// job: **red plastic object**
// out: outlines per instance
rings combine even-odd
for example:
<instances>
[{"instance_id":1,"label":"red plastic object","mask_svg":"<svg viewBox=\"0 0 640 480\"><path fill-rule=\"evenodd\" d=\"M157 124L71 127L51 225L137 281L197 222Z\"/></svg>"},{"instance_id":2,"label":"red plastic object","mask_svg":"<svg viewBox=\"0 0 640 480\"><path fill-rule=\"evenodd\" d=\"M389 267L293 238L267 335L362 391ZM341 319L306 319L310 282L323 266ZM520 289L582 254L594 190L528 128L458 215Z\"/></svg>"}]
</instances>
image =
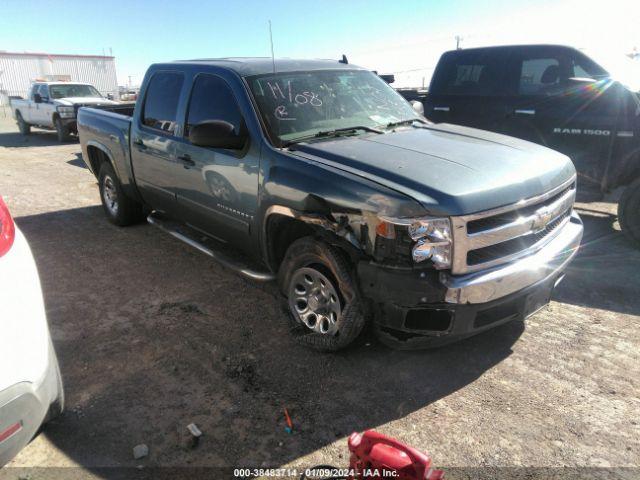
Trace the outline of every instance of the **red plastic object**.
<instances>
[{"instance_id":1,"label":"red plastic object","mask_svg":"<svg viewBox=\"0 0 640 480\"><path fill-rule=\"evenodd\" d=\"M348 477L351 480L359 480L363 479L372 480L392 478L396 480L440 480L444 478L444 471L432 468L432 461L430 456L400 442L372 430L368 430L361 434L356 432L352 433L348 441L348 446L351 453L350 458L350 471L354 474Z\"/></svg>"},{"instance_id":2,"label":"red plastic object","mask_svg":"<svg viewBox=\"0 0 640 480\"><path fill-rule=\"evenodd\" d=\"M0 196L0 257L7 253L13 244L15 236L15 225L8 209L2 198Z\"/></svg>"}]
</instances>

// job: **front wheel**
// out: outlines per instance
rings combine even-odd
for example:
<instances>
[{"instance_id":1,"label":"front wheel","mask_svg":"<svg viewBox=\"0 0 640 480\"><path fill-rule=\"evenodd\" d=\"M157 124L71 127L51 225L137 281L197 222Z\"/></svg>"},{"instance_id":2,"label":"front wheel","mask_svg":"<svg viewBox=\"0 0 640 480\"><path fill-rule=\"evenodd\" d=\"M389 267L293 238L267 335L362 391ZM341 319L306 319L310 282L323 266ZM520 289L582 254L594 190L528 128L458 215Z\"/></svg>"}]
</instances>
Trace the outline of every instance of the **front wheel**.
<instances>
[{"instance_id":1,"label":"front wheel","mask_svg":"<svg viewBox=\"0 0 640 480\"><path fill-rule=\"evenodd\" d=\"M22 135L29 135L31 132L31 126L27 123L26 123L21 114L18 110L16 113L16 117L19 130Z\"/></svg>"},{"instance_id":2,"label":"front wheel","mask_svg":"<svg viewBox=\"0 0 640 480\"><path fill-rule=\"evenodd\" d=\"M622 230L626 235L636 246L640 247L640 177L627 186L618 204L618 218Z\"/></svg>"},{"instance_id":3,"label":"front wheel","mask_svg":"<svg viewBox=\"0 0 640 480\"><path fill-rule=\"evenodd\" d=\"M121 184L112 167L109 163L103 163L100 169L99 176L99 186L102 205L108 220L112 223L119 226L125 226L140 222L144 218L142 205L127 196L124 192Z\"/></svg>"},{"instance_id":4,"label":"front wheel","mask_svg":"<svg viewBox=\"0 0 640 480\"><path fill-rule=\"evenodd\" d=\"M70 133L67 127L63 123L59 117L55 117L54 123L57 135L58 142L62 143L69 141L70 137Z\"/></svg>"},{"instance_id":5,"label":"front wheel","mask_svg":"<svg viewBox=\"0 0 640 480\"><path fill-rule=\"evenodd\" d=\"M304 237L291 244L280 267L278 277L280 288L287 300L285 306L291 322L291 332L296 339L304 345L320 351L334 351L342 349L353 343L362 333L366 323L365 305L358 290L353 269L343 255L332 246L310 237Z\"/></svg>"}]
</instances>

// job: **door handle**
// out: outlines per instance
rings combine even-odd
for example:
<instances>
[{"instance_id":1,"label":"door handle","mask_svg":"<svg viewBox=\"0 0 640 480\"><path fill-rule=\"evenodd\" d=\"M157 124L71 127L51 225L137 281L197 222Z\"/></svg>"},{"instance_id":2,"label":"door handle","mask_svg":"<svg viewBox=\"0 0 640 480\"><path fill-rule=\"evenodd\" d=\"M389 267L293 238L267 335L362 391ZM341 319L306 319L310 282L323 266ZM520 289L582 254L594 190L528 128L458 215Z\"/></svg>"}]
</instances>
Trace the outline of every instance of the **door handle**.
<instances>
[{"instance_id":1,"label":"door handle","mask_svg":"<svg viewBox=\"0 0 640 480\"><path fill-rule=\"evenodd\" d=\"M177 157L180 162L183 163L185 169L193 166L195 166L195 161L191 159L190 155L186 154Z\"/></svg>"},{"instance_id":2,"label":"door handle","mask_svg":"<svg viewBox=\"0 0 640 480\"><path fill-rule=\"evenodd\" d=\"M449 112L450 111L450 107L448 106L434 106L433 109L435 111Z\"/></svg>"},{"instance_id":3,"label":"door handle","mask_svg":"<svg viewBox=\"0 0 640 480\"><path fill-rule=\"evenodd\" d=\"M147 148L146 146L141 138L137 138L132 142L139 148L137 149L143 150Z\"/></svg>"},{"instance_id":4,"label":"door handle","mask_svg":"<svg viewBox=\"0 0 640 480\"><path fill-rule=\"evenodd\" d=\"M515 109L514 113L516 114L529 115L535 115L536 112L535 109Z\"/></svg>"}]
</instances>

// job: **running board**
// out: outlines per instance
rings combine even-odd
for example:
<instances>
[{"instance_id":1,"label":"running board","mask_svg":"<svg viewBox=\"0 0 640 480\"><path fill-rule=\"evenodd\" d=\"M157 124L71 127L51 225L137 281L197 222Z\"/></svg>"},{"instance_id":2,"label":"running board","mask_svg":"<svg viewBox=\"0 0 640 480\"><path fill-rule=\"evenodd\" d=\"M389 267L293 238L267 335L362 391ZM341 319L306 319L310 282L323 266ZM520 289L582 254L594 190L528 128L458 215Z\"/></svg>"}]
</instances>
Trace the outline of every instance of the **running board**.
<instances>
[{"instance_id":1,"label":"running board","mask_svg":"<svg viewBox=\"0 0 640 480\"><path fill-rule=\"evenodd\" d=\"M251 266L250 260L222 243L204 235L186 225L164 218L155 212L152 212L147 218L147 222L158 227L173 236L212 258L217 262L225 267L235 271L244 277L256 281L263 282L267 282L275 280L275 275L267 271L261 271Z\"/></svg>"}]
</instances>

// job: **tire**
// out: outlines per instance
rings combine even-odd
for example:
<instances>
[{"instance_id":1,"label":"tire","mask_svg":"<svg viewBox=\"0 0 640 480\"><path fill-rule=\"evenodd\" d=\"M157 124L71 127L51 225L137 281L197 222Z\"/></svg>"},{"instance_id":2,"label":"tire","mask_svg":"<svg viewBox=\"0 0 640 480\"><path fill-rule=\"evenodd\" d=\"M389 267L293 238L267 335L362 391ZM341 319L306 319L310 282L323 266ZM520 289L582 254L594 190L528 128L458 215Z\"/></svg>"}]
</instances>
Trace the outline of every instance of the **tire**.
<instances>
[{"instance_id":1,"label":"tire","mask_svg":"<svg viewBox=\"0 0 640 480\"><path fill-rule=\"evenodd\" d=\"M70 133L67 127L64 126L60 118L56 117L54 120L54 125L56 130L58 142L62 143L66 142L70 140Z\"/></svg>"},{"instance_id":2,"label":"tire","mask_svg":"<svg viewBox=\"0 0 640 480\"><path fill-rule=\"evenodd\" d=\"M16 110L16 117L19 130L22 135L29 135L31 132L31 125L25 122L20 112Z\"/></svg>"},{"instance_id":3,"label":"tire","mask_svg":"<svg viewBox=\"0 0 640 480\"><path fill-rule=\"evenodd\" d=\"M338 250L327 244L311 237L305 237L295 241L290 245L280 266L278 274L279 287L285 298L284 306L290 321L291 333L300 344L319 351L336 351L351 345L362 333L367 322L366 305L359 292L352 266ZM308 281L307 275L313 282Z\"/></svg>"},{"instance_id":4,"label":"tire","mask_svg":"<svg viewBox=\"0 0 640 480\"><path fill-rule=\"evenodd\" d=\"M636 247L640 247L640 177L626 187L618 205L618 218L623 233L634 243Z\"/></svg>"},{"instance_id":5,"label":"tire","mask_svg":"<svg viewBox=\"0 0 640 480\"><path fill-rule=\"evenodd\" d=\"M101 200L104 211L109 221L114 224L120 226L126 226L138 223L144 219L143 207L141 204L130 198L124 193L122 186L112 166L105 161L100 168L99 175L99 187Z\"/></svg>"}]
</instances>

